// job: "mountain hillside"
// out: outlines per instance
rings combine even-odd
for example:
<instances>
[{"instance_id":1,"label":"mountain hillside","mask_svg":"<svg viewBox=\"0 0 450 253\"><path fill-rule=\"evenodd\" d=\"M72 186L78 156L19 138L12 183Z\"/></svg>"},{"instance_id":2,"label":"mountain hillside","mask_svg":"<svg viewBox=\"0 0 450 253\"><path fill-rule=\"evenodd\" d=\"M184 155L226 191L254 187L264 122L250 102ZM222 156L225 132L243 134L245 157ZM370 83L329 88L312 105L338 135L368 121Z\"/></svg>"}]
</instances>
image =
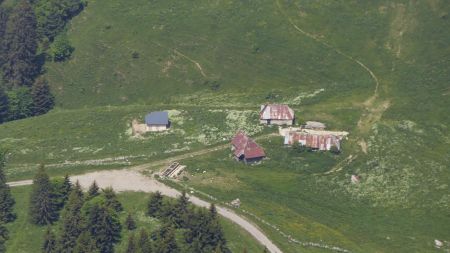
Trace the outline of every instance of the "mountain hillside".
<instances>
[{"instance_id":1,"label":"mountain hillside","mask_svg":"<svg viewBox=\"0 0 450 253\"><path fill-rule=\"evenodd\" d=\"M45 73L56 99L56 109L43 116L7 123L0 126L0 144L9 150L8 176L12 179L29 179L40 161L49 164L49 173L56 175L139 164L226 143L238 128L257 136L276 132L276 128L264 128L258 124L258 110L261 103L288 103L297 113L298 121L315 120L323 122L331 129L351 132L341 154L315 153L298 154L284 147L279 136L260 141L270 158L259 166L246 167L230 160L228 150L186 160L190 173L197 176L184 183L227 202L239 197L245 209L302 242L316 242L355 252L444 252L450 249L450 187L450 3L444 0L404 1L387 1L219 0L215 1L91 0L83 12L71 21L68 37L75 49L70 60L62 63L46 63ZM151 110L170 110L174 128L169 134L147 135L140 139L131 138L130 121L135 118L140 120ZM303 247L283 236L273 228L255 220L285 252L327 252L326 247ZM445 242L444 250L433 247L435 238ZM356 185L351 183L350 175L360 175L361 181Z\"/></svg>"}]
</instances>

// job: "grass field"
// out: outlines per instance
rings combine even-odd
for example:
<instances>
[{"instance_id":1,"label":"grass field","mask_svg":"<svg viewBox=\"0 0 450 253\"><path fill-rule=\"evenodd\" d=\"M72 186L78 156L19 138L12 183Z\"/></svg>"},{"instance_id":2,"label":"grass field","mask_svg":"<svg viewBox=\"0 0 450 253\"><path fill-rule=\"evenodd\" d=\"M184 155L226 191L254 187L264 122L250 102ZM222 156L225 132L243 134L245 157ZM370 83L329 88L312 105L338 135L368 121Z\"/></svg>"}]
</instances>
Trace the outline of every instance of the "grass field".
<instances>
[{"instance_id":1,"label":"grass field","mask_svg":"<svg viewBox=\"0 0 450 253\"><path fill-rule=\"evenodd\" d=\"M282 146L280 137L261 141L270 158L260 165L247 167L233 162L225 150L184 161L193 176L186 184L226 202L238 197L243 201L243 208L274 225L298 240L342 247L353 252L441 252L450 249L449 215L450 205L450 90L448 86L450 57L450 5L444 0L404 1L320 1L284 0L156 1L92 0L84 11L72 21L68 36L76 50L71 60L63 63L49 63L44 67L57 101L57 108L46 115L0 125L0 145L9 151L7 174L11 180L30 178L38 163L56 164L48 170L53 175L127 166L151 161L224 143L240 127L256 135L277 131L273 128L262 128L257 123L257 110L262 102L288 103L296 110L299 121L316 120L324 122L332 129L350 131L349 140L345 141L343 153L337 156L325 153L296 153ZM149 134L140 139L130 138L129 122L134 118L142 118L150 110L172 110L173 128L168 134ZM271 227L258 223L285 252L328 251L320 248L302 247L290 242ZM435 238L446 242L446 246L439 250L432 245ZM358 186L350 183L352 173L362 177Z\"/></svg>"},{"instance_id":2,"label":"grass field","mask_svg":"<svg viewBox=\"0 0 450 253\"><path fill-rule=\"evenodd\" d=\"M17 220L12 223L8 224L11 239L7 241L7 252L16 253L21 253L40 252L40 248L42 244L46 228L33 225L28 221L28 204L31 187L30 186L13 188L12 193L16 200L15 212L18 216ZM129 212L136 218L137 230L145 227L151 231L161 226L158 220L150 218L145 215L146 205L149 194L143 193L134 193L126 192L118 195L120 201L123 205L125 211L121 213L120 218L123 224ZM262 252L262 246L257 242L247 233L234 224L227 220L222 220L222 224L230 249L234 252L243 252L245 248L250 252ZM115 246L115 252L125 252L129 232L125 228L122 230L121 241ZM58 224L53 226L55 232L58 231Z\"/></svg>"}]
</instances>

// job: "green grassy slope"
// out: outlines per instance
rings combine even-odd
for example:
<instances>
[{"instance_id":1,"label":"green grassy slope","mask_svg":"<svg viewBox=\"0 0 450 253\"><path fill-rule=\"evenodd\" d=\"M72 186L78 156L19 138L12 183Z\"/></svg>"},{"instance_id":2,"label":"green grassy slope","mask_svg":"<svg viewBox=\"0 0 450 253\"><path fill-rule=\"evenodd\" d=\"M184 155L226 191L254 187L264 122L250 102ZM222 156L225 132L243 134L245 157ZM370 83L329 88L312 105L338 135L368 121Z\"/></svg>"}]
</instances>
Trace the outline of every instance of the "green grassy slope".
<instances>
[{"instance_id":1,"label":"green grassy slope","mask_svg":"<svg viewBox=\"0 0 450 253\"><path fill-rule=\"evenodd\" d=\"M196 150L223 142L239 127L258 134L276 130L256 128L256 110L265 100L292 104L300 120L321 120L331 128L350 131L349 140L344 143L344 153L336 157L325 154L296 154L281 148L281 139L277 138L262 143L271 159L261 165L249 168L233 163L225 151L187 161L191 172L206 170L201 180L191 179L187 184L227 201L239 196L247 209L301 241L310 241L339 246L355 252L434 252L433 239L449 241L450 179L450 90L448 85L450 57L450 5L444 0L404 1L286 1L153 1L93 0L82 14L75 18L71 25L69 37L76 49L70 62L46 64L47 76L57 99L58 108L48 115L0 125L0 144L10 150L7 172L11 179L29 178L38 162L56 163L125 157L129 161L105 162L98 166L82 164L49 168L54 175L103 168L117 167L159 159L187 151L184 147ZM154 109L174 109L182 112L170 134L147 135L143 140L131 140L127 134L129 120ZM323 251L315 248L306 248L290 243L275 230L260 224L286 252ZM362 176L360 185L351 185L349 178L353 173ZM346 164L350 155L357 158ZM331 169L341 169L326 175Z\"/></svg>"}]
</instances>

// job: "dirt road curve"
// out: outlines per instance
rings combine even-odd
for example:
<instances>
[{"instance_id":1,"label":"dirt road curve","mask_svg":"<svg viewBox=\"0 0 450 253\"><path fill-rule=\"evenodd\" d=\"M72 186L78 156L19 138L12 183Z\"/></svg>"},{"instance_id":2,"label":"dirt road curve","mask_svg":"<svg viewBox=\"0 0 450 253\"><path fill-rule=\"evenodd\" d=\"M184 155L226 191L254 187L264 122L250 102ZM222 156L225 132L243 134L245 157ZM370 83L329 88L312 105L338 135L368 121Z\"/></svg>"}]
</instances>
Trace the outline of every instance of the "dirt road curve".
<instances>
[{"instance_id":1,"label":"dirt road curve","mask_svg":"<svg viewBox=\"0 0 450 253\"><path fill-rule=\"evenodd\" d=\"M94 172L81 175L72 176L71 179L74 182L78 181L86 190L95 179L99 187L103 188L111 186L118 192L129 191L152 192L159 191L164 195L171 197L176 197L180 195L180 192L163 184L152 178L143 175L136 170L115 170ZM263 245L272 253L281 253L282 251L275 245L269 239L258 227L229 209L217 205L217 210L219 214L235 223L244 229ZM192 203L198 206L207 208L211 204L194 196L189 196ZM24 181L9 182L8 184L12 187L28 185L32 184L32 180L22 180ZM155 166L160 164L151 164ZM145 167L149 167L148 163Z\"/></svg>"}]
</instances>

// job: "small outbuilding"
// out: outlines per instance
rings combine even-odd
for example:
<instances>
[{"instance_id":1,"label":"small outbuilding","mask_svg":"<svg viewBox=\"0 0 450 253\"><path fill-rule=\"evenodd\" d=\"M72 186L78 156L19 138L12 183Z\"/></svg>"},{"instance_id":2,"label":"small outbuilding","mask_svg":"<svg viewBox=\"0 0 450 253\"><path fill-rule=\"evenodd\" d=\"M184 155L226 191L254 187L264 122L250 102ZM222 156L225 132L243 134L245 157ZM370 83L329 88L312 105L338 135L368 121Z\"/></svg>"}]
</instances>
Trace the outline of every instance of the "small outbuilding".
<instances>
[{"instance_id":1,"label":"small outbuilding","mask_svg":"<svg viewBox=\"0 0 450 253\"><path fill-rule=\"evenodd\" d=\"M253 140L240 131L235 136L232 140L231 145L232 143L232 149L234 156L237 161L242 161L246 163L253 163L258 162L265 158L266 156L263 148L261 147Z\"/></svg>"},{"instance_id":2,"label":"small outbuilding","mask_svg":"<svg viewBox=\"0 0 450 253\"><path fill-rule=\"evenodd\" d=\"M288 105L278 104L264 104L266 105L261 105L260 114L260 123L269 125L273 124L274 125L293 125L294 123L295 117L294 112Z\"/></svg>"},{"instance_id":3,"label":"small outbuilding","mask_svg":"<svg viewBox=\"0 0 450 253\"><path fill-rule=\"evenodd\" d=\"M324 130L326 127L327 126L323 123L315 121L307 121L305 125L304 126L305 129L320 130Z\"/></svg>"},{"instance_id":4,"label":"small outbuilding","mask_svg":"<svg viewBox=\"0 0 450 253\"><path fill-rule=\"evenodd\" d=\"M145 118L145 123L147 127L147 131L153 131L155 132L160 131L164 131L170 128L170 123L169 119L168 112L164 111L159 111L155 112L152 112L146 115Z\"/></svg>"}]
</instances>

